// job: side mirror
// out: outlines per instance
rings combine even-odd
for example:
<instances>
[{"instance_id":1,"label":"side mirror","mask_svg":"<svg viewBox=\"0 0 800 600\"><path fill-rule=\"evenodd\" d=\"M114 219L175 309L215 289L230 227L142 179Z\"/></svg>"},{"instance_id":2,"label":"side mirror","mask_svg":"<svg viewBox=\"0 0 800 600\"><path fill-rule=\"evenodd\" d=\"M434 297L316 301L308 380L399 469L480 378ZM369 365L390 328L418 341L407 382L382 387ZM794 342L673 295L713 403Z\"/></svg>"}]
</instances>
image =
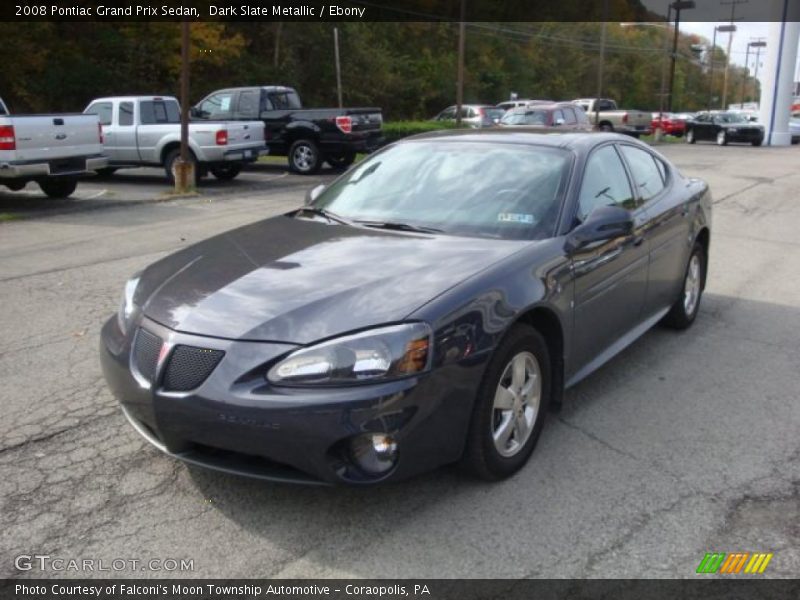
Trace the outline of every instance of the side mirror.
<instances>
[{"instance_id":1,"label":"side mirror","mask_svg":"<svg viewBox=\"0 0 800 600\"><path fill-rule=\"evenodd\" d=\"M630 234L633 230L634 224L632 217L628 211L618 206L602 206L593 210L584 222L567 235L565 246L566 252L572 252L594 242L605 241Z\"/></svg>"},{"instance_id":2,"label":"side mirror","mask_svg":"<svg viewBox=\"0 0 800 600\"><path fill-rule=\"evenodd\" d=\"M194 106L190 108L189 113L191 117L195 118L199 118L200 116L200 110L195 106Z\"/></svg>"},{"instance_id":3,"label":"side mirror","mask_svg":"<svg viewBox=\"0 0 800 600\"><path fill-rule=\"evenodd\" d=\"M305 205L307 206L313 203L325 189L325 185L320 184L307 192L305 199Z\"/></svg>"}]
</instances>

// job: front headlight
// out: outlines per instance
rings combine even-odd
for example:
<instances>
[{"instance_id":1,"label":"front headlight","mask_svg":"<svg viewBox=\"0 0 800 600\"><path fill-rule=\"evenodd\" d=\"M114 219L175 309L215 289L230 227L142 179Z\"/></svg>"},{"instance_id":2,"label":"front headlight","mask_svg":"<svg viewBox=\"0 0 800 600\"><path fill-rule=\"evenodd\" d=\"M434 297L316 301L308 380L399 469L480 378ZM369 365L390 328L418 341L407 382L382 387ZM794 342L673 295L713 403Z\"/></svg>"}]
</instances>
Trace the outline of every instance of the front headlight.
<instances>
[{"instance_id":1,"label":"front headlight","mask_svg":"<svg viewBox=\"0 0 800 600\"><path fill-rule=\"evenodd\" d=\"M336 339L296 351L270 369L266 377L270 382L280 385L329 385L364 382L397 378L419 373L427 369L431 355L431 329L427 324L418 322L384 327Z\"/></svg>"},{"instance_id":2,"label":"front headlight","mask_svg":"<svg viewBox=\"0 0 800 600\"><path fill-rule=\"evenodd\" d=\"M136 307L134 303L134 295L139 282L140 277L137 273L135 276L126 282L118 311L117 317L120 330L124 333L126 332L134 315Z\"/></svg>"}]
</instances>

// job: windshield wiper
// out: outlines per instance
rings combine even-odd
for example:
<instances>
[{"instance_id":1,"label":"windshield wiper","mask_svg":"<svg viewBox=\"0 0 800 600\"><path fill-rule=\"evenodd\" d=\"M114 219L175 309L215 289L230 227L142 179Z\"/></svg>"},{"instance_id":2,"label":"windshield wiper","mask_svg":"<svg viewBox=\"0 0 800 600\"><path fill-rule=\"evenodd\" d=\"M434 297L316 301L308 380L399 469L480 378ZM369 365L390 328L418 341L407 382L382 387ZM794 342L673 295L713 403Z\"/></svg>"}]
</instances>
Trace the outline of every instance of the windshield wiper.
<instances>
[{"instance_id":1,"label":"windshield wiper","mask_svg":"<svg viewBox=\"0 0 800 600\"><path fill-rule=\"evenodd\" d=\"M436 228L400 222L382 221L356 220L356 223L367 227L391 230L404 231L422 233L443 233L444 230Z\"/></svg>"},{"instance_id":2,"label":"windshield wiper","mask_svg":"<svg viewBox=\"0 0 800 600\"><path fill-rule=\"evenodd\" d=\"M306 206L299 209L295 214L306 213L325 218L330 222L335 222L346 225L353 225L352 221L319 207L311 206Z\"/></svg>"}]
</instances>

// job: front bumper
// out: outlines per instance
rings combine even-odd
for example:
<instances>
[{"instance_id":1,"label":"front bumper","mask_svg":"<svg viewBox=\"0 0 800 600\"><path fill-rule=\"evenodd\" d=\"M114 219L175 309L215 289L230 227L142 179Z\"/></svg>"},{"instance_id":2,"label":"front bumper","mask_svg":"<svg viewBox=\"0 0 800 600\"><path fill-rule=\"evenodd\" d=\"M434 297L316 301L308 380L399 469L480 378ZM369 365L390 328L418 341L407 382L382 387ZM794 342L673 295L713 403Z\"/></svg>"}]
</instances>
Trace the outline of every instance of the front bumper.
<instances>
[{"instance_id":1,"label":"front bumper","mask_svg":"<svg viewBox=\"0 0 800 600\"><path fill-rule=\"evenodd\" d=\"M33 180L51 177L72 176L80 176L108 166L108 157L102 155L94 156L63 159L55 159L47 161L36 161L8 162L0 163L0 179L14 179Z\"/></svg>"},{"instance_id":2,"label":"front bumper","mask_svg":"<svg viewBox=\"0 0 800 600\"><path fill-rule=\"evenodd\" d=\"M105 378L122 405L123 411L136 430L159 450L184 461L225 472L283 482L369 484L401 479L458 460L462 453L475 391L483 366L440 368L420 377L376 384L324 389L295 389L270 386L263 377L263 366L295 348L286 344L220 340L175 332L145 318L140 326L166 341L169 350L162 355L151 384L144 380L131 361L133 334L123 335L114 317L103 326L100 353ZM192 391L178 393L164 390L164 372L171 353L179 344L225 351L224 357L204 382ZM365 433L390 433L398 443L398 456L394 468L382 476L371 476L355 467L347 452L349 439Z\"/></svg>"}]
</instances>

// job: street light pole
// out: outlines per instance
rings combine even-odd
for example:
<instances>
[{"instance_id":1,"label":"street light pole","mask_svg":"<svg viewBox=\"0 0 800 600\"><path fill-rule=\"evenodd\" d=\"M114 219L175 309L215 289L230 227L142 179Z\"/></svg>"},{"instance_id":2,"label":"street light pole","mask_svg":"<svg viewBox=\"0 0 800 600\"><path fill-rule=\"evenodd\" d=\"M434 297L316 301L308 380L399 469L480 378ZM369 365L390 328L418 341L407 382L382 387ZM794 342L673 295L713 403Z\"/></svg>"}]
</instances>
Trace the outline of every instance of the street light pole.
<instances>
[{"instance_id":1,"label":"street light pole","mask_svg":"<svg viewBox=\"0 0 800 600\"><path fill-rule=\"evenodd\" d=\"M729 76L730 58L732 46L733 34L736 30L736 28L733 24L735 20L735 10L737 5L746 3L750 0L729 0L720 2L721 5L731 5L730 29L729 33L727 51L724 74L722 102L722 109L725 110L727 102L727 95Z\"/></svg>"},{"instance_id":2,"label":"street light pole","mask_svg":"<svg viewBox=\"0 0 800 600\"><path fill-rule=\"evenodd\" d=\"M670 67L670 73L667 112L672 112L673 108L674 77L675 73L677 54L677 49L679 37L680 17L681 10L693 9L696 6L694 0L682 0L673 2L670 7L675 10L675 27Z\"/></svg>"},{"instance_id":3,"label":"street light pole","mask_svg":"<svg viewBox=\"0 0 800 600\"><path fill-rule=\"evenodd\" d=\"M710 69L709 92L709 96L707 110L711 110L713 102L713 98L714 68L714 57L716 49L716 36L718 29L717 25L714 28L713 39L709 59Z\"/></svg>"},{"instance_id":4,"label":"street light pole","mask_svg":"<svg viewBox=\"0 0 800 600\"><path fill-rule=\"evenodd\" d=\"M749 53L751 45L752 44L748 43L746 49L746 56L743 74L741 86L740 103L740 108L744 109L746 86L748 76L749 58Z\"/></svg>"}]
</instances>

